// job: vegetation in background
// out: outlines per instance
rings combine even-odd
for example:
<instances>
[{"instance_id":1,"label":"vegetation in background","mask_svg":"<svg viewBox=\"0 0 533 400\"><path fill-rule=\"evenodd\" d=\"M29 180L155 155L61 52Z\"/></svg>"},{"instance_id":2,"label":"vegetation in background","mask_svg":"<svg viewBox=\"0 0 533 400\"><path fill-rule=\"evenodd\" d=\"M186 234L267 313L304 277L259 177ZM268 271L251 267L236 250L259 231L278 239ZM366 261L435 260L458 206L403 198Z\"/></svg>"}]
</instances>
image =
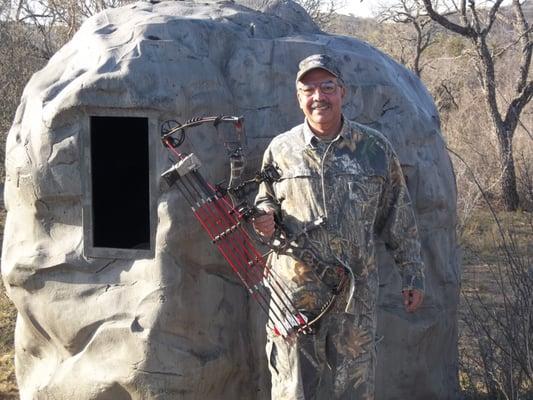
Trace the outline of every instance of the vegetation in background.
<instances>
[{"instance_id":1,"label":"vegetation in background","mask_svg":"<svg viewBox=\"0 0 533 400\"><path fill-rule=\"evenodd\" d=\"M520 117L525 107L533 97L533 80L530 75L530 68L533 50L529 25L526 19L520 0L513 0L510 12L502 14L500 10L502 0L498 0L487 10L477 6L475 1L469 1L467 7L466 0L453 4L453 8L446 15L435 10L432 0L421 0L430 18L444 28L467 39L473 50L472 59L490 123L490 132L496 137L501 174L499 179L503 204L507 211L516 211L519 207L519 197L517 189L515 163L513 149L513 138L520 121ZM515 64L507 66L502 76L497 74L497 63L506 53L514 51ZM493 36L492 32L496 29L496 20L501 14L503 28L507 28L506 35ZM500 90L504 83L511 89L505 102L500 101ZM456 17L459 21L452 20L451 16ZM509 82L509 76L514 77Z\"/></svg>"},{"instance_id":2,"label":"vegetation in background","mask_svg":"<svg viewBox=\"0 0 533 400\"><path fill-rule=\"evenodd\" d=\"M4 285L0 283L0 398L5 400L18 398L18 392L14 369L14 351L13 336L15 324L16 312L11 302L5 293ZM1 227L3 230L3 222Z\"/></svg>"},{"instance_id":3,"label":"vegetation in background","mask_svg":"<svg viewBox=\"0 0 533 400\"><path fill-rule=\"evenodd\" d=\"M387 6L382 6L378 13L378 22L393 22L392 29L394 29L400 24L408 26L409 35L396 36L395 44L399 47L399 57L398 61L411 69L416 76L421 77L421 74L426 65L422 60L422 56L436 41L436 37L438 32L438 28L427 15L424 11L420 0L397 0L397 2Z\"/></svg>"},{"instance_id":4,"label":"vegetation in background","mask_svg":"<svg viewBox=\"0 0 533 400\"><path fill-rule=\"evenodd\" d=\"M460 356L460 382L466 399L498 399L515 400L533 398L533 244L533 216L529 213L499 213L496 217L485 211L477 211L471 219L469 225L462 234L462 243L465 254L464 260L467 267L463 275L463 285L461 293L459 350ZM473 264L475 268L467 268Z\"/></svg>"},{"instance_id":5,"label":"vegetation in background","mask_svg":"<svg viewBox=\"0 0 533 400\"><path fill-rule=\"evenodd\" d=\"M15 375L14 366L14 334L16 315L16 311L13 305L5 293L4 285L0 282L0 399L7 400L13 400L18 399L18 392ZM0 209L0 248L2 243L5 218L6 213L4 209Z\"/></svg>"}]
</instances>

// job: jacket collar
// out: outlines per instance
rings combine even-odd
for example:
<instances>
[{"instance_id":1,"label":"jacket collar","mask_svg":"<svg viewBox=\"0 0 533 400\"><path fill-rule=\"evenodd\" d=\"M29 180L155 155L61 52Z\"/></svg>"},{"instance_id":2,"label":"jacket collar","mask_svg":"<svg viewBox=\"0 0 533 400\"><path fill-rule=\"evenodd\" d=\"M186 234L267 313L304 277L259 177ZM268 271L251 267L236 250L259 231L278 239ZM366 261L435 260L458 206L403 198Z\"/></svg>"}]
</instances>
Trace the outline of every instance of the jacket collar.
<instances>
[{"instance_id":1,"label":"jacket collar","mask_svg":"<svg viewBox=\"0 0 533 400\"><path fill-rule=\"evenodd\" d=\"M317 136L313 133L309 125L307 118L306 118L303 125L303 132L304 140L307 146L314 148L316 147L319 140ZM342 125L341 129L339 133L332 141L336 141L342 139L342 138L346 139L350 139L351 131L346 119L342 114Z\"/></svg>"}]
</instances>

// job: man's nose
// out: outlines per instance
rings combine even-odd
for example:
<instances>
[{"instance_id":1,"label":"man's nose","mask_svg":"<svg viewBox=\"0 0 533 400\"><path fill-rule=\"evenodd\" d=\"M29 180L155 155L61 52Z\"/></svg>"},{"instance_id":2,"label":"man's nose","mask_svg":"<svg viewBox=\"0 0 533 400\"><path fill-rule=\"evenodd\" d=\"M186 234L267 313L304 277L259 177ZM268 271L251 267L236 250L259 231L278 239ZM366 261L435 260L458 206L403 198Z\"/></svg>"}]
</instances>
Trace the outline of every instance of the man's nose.
<instances>
[{"instance_id":1,"label":"man's nose","mask_svg":"<svg viewBox=\"0 0 533 400\"><path fill-rule=\"evenodd\" d=\"M316 87L314 91L312 96L313 100L320 100L324 98L324 95L320 87Z\"/></svg>"}]
</instances>

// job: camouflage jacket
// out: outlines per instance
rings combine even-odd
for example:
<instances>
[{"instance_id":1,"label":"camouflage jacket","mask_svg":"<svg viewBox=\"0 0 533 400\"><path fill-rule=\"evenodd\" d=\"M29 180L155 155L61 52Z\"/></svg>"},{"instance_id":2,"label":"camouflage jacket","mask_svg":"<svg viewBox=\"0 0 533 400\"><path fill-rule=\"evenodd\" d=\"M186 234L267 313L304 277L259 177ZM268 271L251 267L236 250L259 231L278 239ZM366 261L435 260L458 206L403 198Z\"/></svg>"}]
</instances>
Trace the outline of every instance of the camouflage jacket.
<instances>
[{"instance_id":1,"label":"camouflage jacket","mask_svg":"<svg viewBox=\"0 0 533 400\"><path fill-rule=\"evenodd\" d=\"M379 132L345 119L340 134L331 142L320 141L314 136L306 122L274 138L264 153L263 166L274 164L282 176L277 182L261 185L255 203L260 208L274 208L289 232L298 232L306 225L321 217L326 217L326 226L309 232L310 239L324 261L349 266L358 280L377 280L375 257L375 236L380 235L393 255L401 276L403 289L424 289L423 265L420 254L420 246L415 219L410 199L399 162L389 142ZM312 310L316 299L308 294L323 292L323 286L317 280L317 276L306 266L287 255L275 254L270 259L271 266L283 279L295 295L298 306Z\"/></svg>"}]
</instances>

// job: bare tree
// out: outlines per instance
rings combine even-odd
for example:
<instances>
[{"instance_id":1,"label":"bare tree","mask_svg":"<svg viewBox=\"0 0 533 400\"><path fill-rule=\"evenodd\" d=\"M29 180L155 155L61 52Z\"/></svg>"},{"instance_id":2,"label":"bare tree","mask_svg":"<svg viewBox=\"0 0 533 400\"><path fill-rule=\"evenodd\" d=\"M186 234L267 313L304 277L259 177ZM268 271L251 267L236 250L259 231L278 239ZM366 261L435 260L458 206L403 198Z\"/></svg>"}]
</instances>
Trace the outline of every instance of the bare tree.
<instances>
[{"instance_id":1,"label":"bare tree","mask_svg":"<svg viewBox=\"0 0 533 400\"><path fill-rule=\"evenodd\" d=\"M346 0L236 0L237 2L253 9L258 10L263 12L268 9L276 6L282 3L293 2L300 5L320 28L325 29L328 27L336 15L335 13L344 6Z\"/></svg>"},{"instance_id":2,"label":"bare tree","mask_svg":"<svg viewBox=\"0 0 533 400\"><path fill-rule=\"evenodd\" d=\"M512 0L512 22L516 36L505 48L496 50L491 47L489 36L501 11L502 0L496 0L490 9L485 10L479 7L474 0L466 0L452 1L454 19L438 10L434 0L422 0L429 17L448 30L458 34L470 40L474 48L478 75L487 111L492 123L492 129L498 140L501 171L500 187L505 208L509 211L516 211L519 206L519 197L517 189L515 163L513 155L513 140L514 134L520 121L520 115L533 96L533 81L530 76L530 69L532 53L531 29L524 15L522 3L518 0ZM498 102L499 91L495 65L500 55L514 46L519 46L521 55L516 78L513 97L502 104Z\"/></svg>"},{"instance_id":3,"label":"bare tree","mask_svg":"<svg viewBox=\"0 0 533 400\"><path fill-rule=\"evenodd\" d=\"M412 28L412 33L405 36L399 36L399 40L401 48L401 62L409 66L416 75L420 77L423 70L424 66L421 62L421 58L424 51L434 43L437 30L437 25L428 17L421 0L398 0L398 2L388 6L381 6L378 12L378 20L381 22L392 22L400 24L404 24ZM410 61L405 60L405 54L410 54ZM404 42L410 49L404 49Z\"/></svg>"},{"instance_id":4,"label":"bare tree","mask_svg":"<svg viewBox=\"0 0 533 400\"><path fill-rule=\"evenodd\" d=\"M84 20L93 15L107 8L113 8L130 3L135 0L18 0L12 3L13 15L13 19L18 22L27 23L39 31L41 40L41 46L44 58L48 58L56 52L58 48L71 38L81 25Z\"/></svg>"},{"instance_id":5,"label":"bare tree","mask_svg":"<svg viewBox=\"0 0 533 400\"><path fill-rule=\"evenodd\" d=\"M338 0L296 0L306 11L315 22L323 29L327 27L336 12L344 5L344 1Z\"/></svg>"},{"instance_id":6,"label":"bare tree","mask_svg":"<svg viewBox=\"0 0 533 400\"><path fill-rule=\"evenodd\" d=\"M490 282L490 286L486 287L475 279L462 287L462 299L465 306L460 313L460 320L462 324L460 361L462 386L467 399L478 398L479 391L487 394L483 398L512 400L529 399L533 394L533 272L531 268L532 256L531 250L524 238L533 234L533 219L514 221L513 216L506 222L499 217L470 167L462 158L452 151L467 168L475 182L490 211L493 226L490 257L496 260L484 260L478 256L481 252L477 246L484 244L482 239L471 248L464 249L474 258L477 268L482 268L485 282ZM523 238L517 235L518 230L523 232ZM484 287L483 292L478 289Z\"/></svg>"},{"instance_id":7,"label":"bare tree","mask_svg":"<svg viewBox=\"0 0 533 400\"><path fill-rule=\"evenodd\" d=\"M5 137L10 126L24 86L33 73L40 69L65 42L70 39L85 19L105 8L115 7L133 1L131 0L0 0L0 59L4 61L0 62L0 98L4 101L0 102L0 148L4 148ZM0 175L3 175L4 153L0 151Z\"/></svg>"}]
</instances>

